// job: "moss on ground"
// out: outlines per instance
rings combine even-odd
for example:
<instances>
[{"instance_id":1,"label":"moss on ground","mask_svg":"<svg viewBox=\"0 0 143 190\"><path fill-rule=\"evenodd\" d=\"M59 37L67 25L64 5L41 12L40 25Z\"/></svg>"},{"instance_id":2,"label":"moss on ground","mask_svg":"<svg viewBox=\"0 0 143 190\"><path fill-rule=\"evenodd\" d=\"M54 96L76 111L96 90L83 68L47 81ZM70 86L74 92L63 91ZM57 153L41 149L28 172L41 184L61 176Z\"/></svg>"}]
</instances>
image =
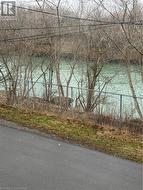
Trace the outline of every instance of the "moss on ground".
<instances>
[{"instance_id":1,"label":"moss on ground","mask_svg":"<svg viewBox=\"0 0 143 190\"><path fill-rule=\"evenodd\" d=\"M103 151L110 154L122 157L123 158L135 161L140 163L143 162L142 155L143 157L143 143L141 135L132 134L125 130L122 130L110 127L105 127L82 123L83 122L76 122L69 119L61 119L60 117L53 115L49 115L38 113L32 112L28 112L4 105L0 105L0 118L22 124L26 127L33 128L46 133L56 135L71 142L74 142L85 146L92 149Z\"/></svg>"}]
</instances>

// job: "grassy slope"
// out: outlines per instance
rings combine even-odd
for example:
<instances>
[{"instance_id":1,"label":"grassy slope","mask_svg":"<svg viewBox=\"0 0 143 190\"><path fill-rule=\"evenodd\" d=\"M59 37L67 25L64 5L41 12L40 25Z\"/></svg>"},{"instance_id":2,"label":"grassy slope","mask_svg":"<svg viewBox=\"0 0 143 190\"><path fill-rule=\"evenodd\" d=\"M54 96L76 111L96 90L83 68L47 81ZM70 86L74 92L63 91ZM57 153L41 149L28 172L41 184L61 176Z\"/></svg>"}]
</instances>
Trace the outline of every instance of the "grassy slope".
<instances>
[{"instance_id":1,"label":"grassy slope","mask_svg":"<svg viewBox=\"0 0 143 190\"><path fill-rule=\"evenodd\" d=\"M37 129L40 131L50 134L53 134L64 139L68 140L72 142L78 143L90 148L99 150L128 159L138 162L142 162L143 150L143 146L142 137L129 134L128 132L113 128L109 127L91 126L90 124L86 124L81 122L76 122L69 119L68 120L64 120L56 116L52 115L48 115L37 113L32 113L16 109L11 107L5 106L0 106L0 118L2 118L22 124L27 127Z\"/></svg>"}]
</instances>

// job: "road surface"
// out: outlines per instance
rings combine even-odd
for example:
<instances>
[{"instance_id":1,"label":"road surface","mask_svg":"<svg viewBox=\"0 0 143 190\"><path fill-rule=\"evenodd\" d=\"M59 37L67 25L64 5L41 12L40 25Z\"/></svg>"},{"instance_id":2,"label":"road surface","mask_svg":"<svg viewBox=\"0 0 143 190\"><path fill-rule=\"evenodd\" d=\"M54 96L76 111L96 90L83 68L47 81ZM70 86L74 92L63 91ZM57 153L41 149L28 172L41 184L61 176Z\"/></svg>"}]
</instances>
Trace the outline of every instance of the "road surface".
<instances>
[{"instance_id":1,"label":"road surface","mask_svg":"<svg viewBox=\"0 0 143 190\"><path fill-rule=\"evenodd\" d=\"M110 156L103 153L98 152L85 149L78 146L73 145L55 140L39 135L7 127L4 125L12 125L5 122L0 121L0 190L142 190L141 173L141 165L136 163Z\"/></svg>"}]
</instances>

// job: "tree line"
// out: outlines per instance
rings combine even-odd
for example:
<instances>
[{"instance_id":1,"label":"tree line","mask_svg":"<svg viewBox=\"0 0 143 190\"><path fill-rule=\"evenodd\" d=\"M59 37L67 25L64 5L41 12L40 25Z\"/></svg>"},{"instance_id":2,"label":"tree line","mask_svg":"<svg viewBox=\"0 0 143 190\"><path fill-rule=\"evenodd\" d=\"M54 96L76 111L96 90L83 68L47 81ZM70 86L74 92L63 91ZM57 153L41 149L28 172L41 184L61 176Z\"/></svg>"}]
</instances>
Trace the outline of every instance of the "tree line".
<instances>
[{"instance_id":1,"label":"tree line","mask_svg":"<svg viewBox=\"0 0 143 190\"><path fill-rule=\"evenodd\" d=\"M109 84L114 76L109 78L103 77L101 86L98 86L102 70L108 61L122 61L125 66L129 84L133 99L135 108L140 118L143 119L143 112L137 98L137 94L134 82L132 76L132 64L138 64L139 69L138 74L143 85L143 16L142 9L143 7L140 1L134 0L121 0L111 1L109 5L106 1L96 0L87 1L85 0L79 0L76 7L72 7L61 0L52 2L48 0L42 1L35 0L38 5L27 7L23 5L17 7L17 15L16 20L0 20L0 83L4 86L7 97L7 103L14 105L17 101L17 90L19 93L21 98L26 98L32 89L34 96L34 85L42 76L45 86L45 96L47 101L50 101L52 92L53 70L55 71L58 90L58 94L60 105L64 98L66 100L70 97L69 90L70 84L75 71L75 68L80 59L86 62L86 69L84 73L84 79L86 82L86 96L84 96L81 90L80 90L84 82L82 78L76 82L79 89L77 100L84 111L93 113L99 103L105 98L100 96L106 88L107 84ZM72 58L72 64L70 64L70 74L66 80L66 90L63 89L63 85L61 79L61 73L60 71L61 59L64 56ZM38 65L42 74L38 75L36 82L33 77L36 66L32 58L33 55L44 57L40 65ZM26 81L30 81L32 85L31 87L28 86ZM95 88L101 92L95 95ZM19 83L19 81L24 81Z\"/></svg>"}]
</instances>

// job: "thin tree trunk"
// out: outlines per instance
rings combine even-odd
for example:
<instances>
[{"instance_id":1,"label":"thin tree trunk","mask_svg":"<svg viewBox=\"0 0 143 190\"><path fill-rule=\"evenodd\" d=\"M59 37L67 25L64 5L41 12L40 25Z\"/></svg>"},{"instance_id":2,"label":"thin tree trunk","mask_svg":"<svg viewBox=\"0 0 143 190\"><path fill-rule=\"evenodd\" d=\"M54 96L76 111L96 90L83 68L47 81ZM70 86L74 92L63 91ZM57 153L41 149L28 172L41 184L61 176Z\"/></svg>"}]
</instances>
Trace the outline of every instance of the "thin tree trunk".
<instances>
[{"instance_id":1,"label":"thin tree trunk","mask_svg":"<svg viewBox=\"0 0 143 190\"><path fill-rule=\"evenodd\" d=\"M135 107L136 111L137 109L138 115L139 115L142 120L143 118L143 116L140 108L139 103L137 99L136 94L132 80L131 71L130 66L128 61L127 59L126 64L127 71L129 82L130 88L132 93Z\"/></svg>"}]
</instances>

